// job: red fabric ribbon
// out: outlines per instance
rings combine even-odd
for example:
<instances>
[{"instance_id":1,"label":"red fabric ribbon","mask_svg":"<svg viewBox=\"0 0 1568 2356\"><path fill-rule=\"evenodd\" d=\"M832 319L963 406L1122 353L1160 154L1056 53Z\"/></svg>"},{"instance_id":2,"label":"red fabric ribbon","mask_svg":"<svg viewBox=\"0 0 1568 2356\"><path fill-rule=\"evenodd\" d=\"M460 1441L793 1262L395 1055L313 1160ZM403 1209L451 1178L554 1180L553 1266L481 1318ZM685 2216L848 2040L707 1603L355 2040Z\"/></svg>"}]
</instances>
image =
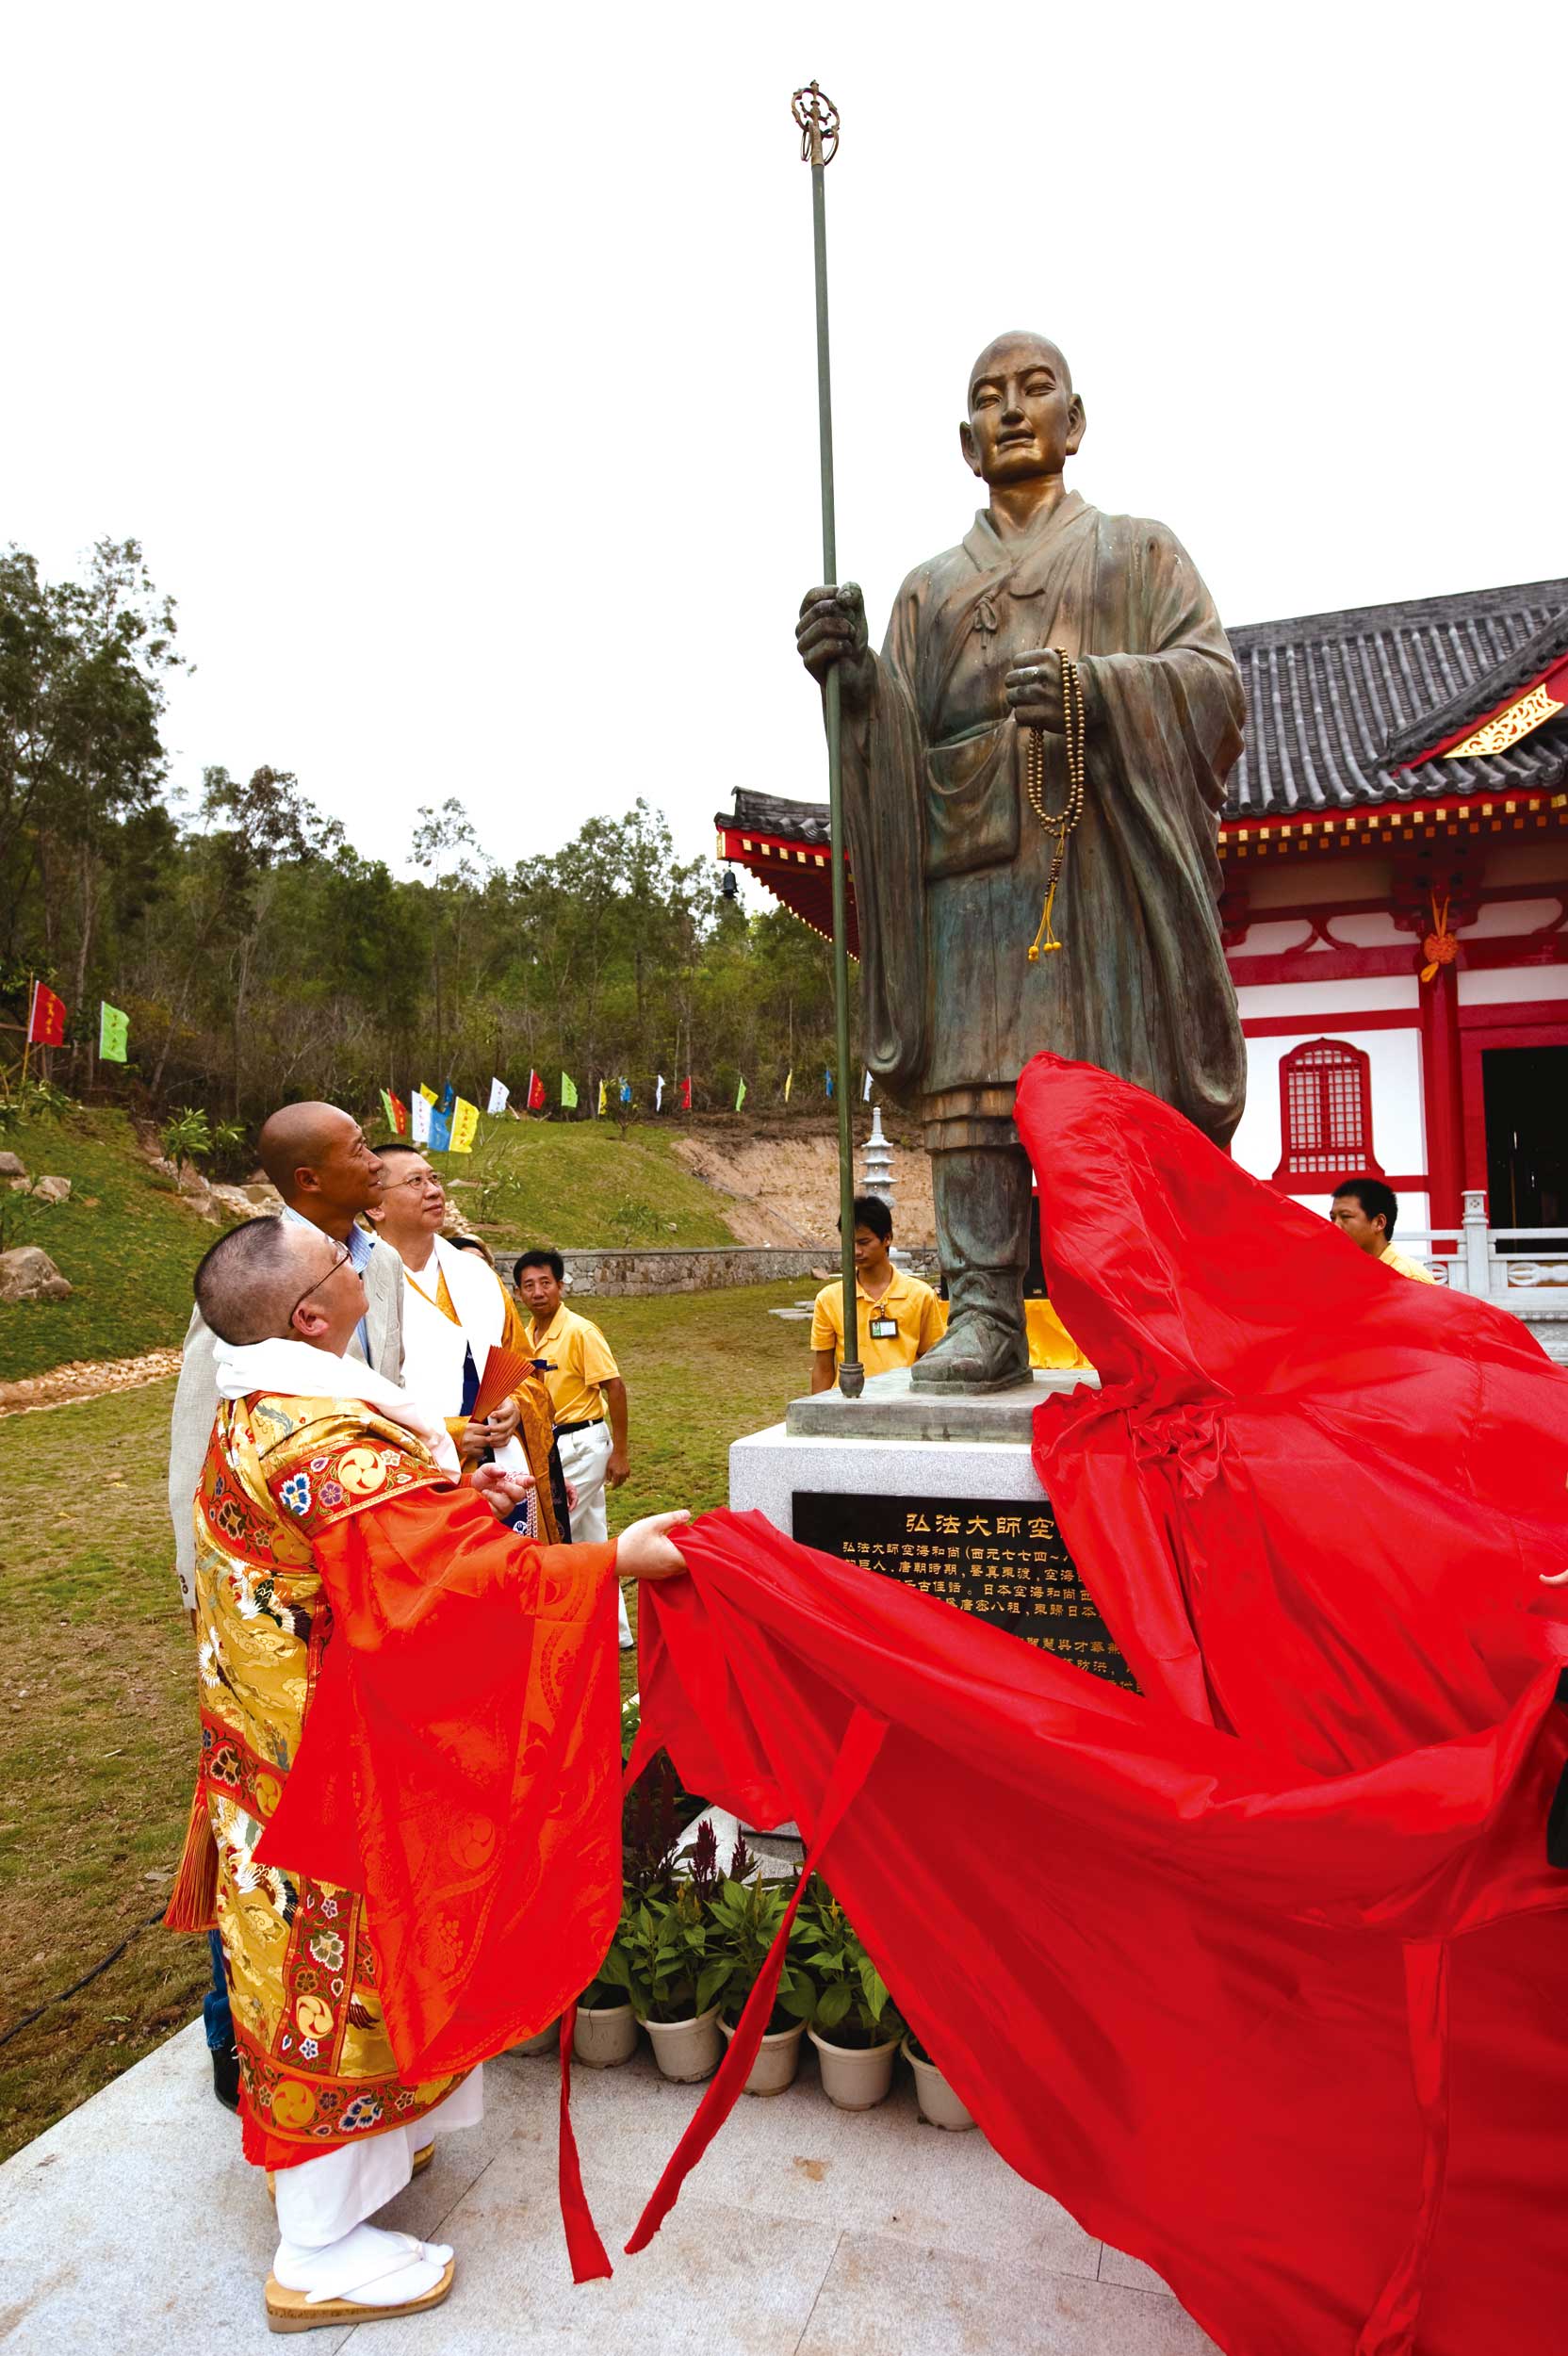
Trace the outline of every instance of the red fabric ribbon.
<instances>
[{"instance_id":1,"label":"red fabric ribbon","mask_svg":"<svg viewBox=\"0 0 1568 2356\"><path fill-rule=\"evenodd\" d=\"M1004 2158L1067 2205L1088 2232L1151 2263L1229 2356L1559 2356L1568 2066L1560 1993L1568 1977L1568 1880L1545 1861L1546 1813L1568 1756L1568 1713L1555 1704L1568 1598L1539 1586L1568 1550L1568 1383L1514 1319L1477 1300L1393 1281L1325 1223L1241 1172L1174 1110L1091 1068L1038 1057L1023 1077L1017 1120L1037 1170L1051 1296L1105 1381L1039 1416L1036 1457L1073 1559L1144 1689L1129 1696L912 1590L793 1546L757 1516L709 1515L683 1541L692 1577L644 1590L642 1701L687 1784L755 1821L823 1824L858 1712L887 1727L833 1833L828 1875L906 2014ZM733 2049L633 2241L640 2248L750 2067Z\"/></svg>"}]
</instances>

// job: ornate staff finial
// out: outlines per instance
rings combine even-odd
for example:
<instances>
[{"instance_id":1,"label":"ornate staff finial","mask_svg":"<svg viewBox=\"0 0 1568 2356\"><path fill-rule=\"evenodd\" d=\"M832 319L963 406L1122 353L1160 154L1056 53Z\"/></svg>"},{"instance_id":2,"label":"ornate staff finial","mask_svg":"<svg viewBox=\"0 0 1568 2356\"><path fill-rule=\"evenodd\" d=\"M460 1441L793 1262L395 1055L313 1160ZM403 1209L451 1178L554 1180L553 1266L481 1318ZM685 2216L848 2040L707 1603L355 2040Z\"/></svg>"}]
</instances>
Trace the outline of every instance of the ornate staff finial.
<instances>
[{"instance_id":1,"label":"ornate staff finial","mask_svg":"<svg viewBox=\"0 0 1568 2356\"><path fill-rule=\"evenodd\" d=\"M836 154L839 142L840 116L833 104L814 82L793 93L792 107L793 118L802 130L801 158L819 168L830 163Z\"/></svg>"}]
</instances>

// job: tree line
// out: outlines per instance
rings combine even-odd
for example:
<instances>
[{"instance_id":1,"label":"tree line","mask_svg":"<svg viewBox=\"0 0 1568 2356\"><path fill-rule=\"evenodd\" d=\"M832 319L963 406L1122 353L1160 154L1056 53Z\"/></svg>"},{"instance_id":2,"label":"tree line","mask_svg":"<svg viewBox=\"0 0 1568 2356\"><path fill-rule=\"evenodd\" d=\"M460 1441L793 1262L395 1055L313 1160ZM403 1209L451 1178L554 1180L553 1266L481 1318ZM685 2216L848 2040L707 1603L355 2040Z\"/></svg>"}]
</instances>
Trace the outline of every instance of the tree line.
<instances>
[{"instance_id":1,"label":"tree line","mask_svg":"<svg viewBox=\"0 0 1568 2356\"><path fill-rule=\"evenodd\" d=\"M263 764L245 778L212 764L188 802L172 790L162 728L168 676L181 662L175 604L154 584L138 542L104 540L78 581L50 582L21 548L0 552L0 1009L9 1026L23 1021L30 976L54 988L71 1010L65 1046L50 1050L53 1079L77 1095L125 1095L154 1111L191 1103L217 1120L253 1121L277 1103L317 1095L359 1106L423 1081L483 1100L492 1072L508 1080L520 1102L529 1069L540 1071L558 1110L560 1071L574 1076L588 1118L601 1079L651 1103L654 1074L693 1079L694 1106L730 1106L742 1077L754 1103L776 1102L792 1069L796 1106L819 1104L833 1037L830 951L781 908L749 916L723 893L711 861L678 859L666 819L640 798L622 819L590 818L564 849L498 865L459 796L419 812L410 877L359 853L288 770ZM129 1063L97 1065L99 1000L130 1016ZM17 1032L7 1029L0 1061L15 1069Z\"/></svg>"}]
</instances>

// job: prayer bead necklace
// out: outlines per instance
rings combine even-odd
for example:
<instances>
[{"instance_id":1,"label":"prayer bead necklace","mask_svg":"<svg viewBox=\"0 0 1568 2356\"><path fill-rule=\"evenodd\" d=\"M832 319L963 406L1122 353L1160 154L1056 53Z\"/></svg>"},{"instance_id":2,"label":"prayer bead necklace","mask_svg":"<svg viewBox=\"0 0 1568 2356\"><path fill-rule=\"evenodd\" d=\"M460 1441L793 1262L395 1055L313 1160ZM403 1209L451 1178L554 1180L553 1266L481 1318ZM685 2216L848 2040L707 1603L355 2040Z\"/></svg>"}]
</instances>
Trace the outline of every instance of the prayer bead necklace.
<instances>
[{"instance_id":1,"label":"prayer bead necklace","mask_svg":"<svg viewBox=\"0 0 1568 2356\"><path fill-rule=\"evenodd\" d=\"M1044 833L1054 840L1040 924L1027 956L1035 963L1043 952L1058 951L1063 945L1052 926L1053 903L1065 862L1068 842L1082 815L1085 792L1085 710L1081 681L1076 663L1058 649L1064 718L1064 731L1069 785L1066 802L1059 812L1047 811L1044 801L1043 734L1037 727L1027 728L1025 742L1025 782L1027 798Z\"/></svg>"}]
</instances>

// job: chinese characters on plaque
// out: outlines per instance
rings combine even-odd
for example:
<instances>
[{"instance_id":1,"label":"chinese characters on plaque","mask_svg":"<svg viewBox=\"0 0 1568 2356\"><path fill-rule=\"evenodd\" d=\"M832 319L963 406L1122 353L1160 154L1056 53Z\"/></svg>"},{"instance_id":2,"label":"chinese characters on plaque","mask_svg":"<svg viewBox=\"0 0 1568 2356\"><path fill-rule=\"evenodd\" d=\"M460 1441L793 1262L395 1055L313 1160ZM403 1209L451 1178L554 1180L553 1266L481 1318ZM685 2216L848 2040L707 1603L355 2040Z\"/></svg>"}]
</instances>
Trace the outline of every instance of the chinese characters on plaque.
<instances>
[{"instance_id":1,"label":"chinese characters on plaque","mask_svg":"<svg viewBox=\"0 0 1568 2356\"><path fill-rule=\"evenodd\" d=\"M792 1497L792 1535L803 1544L900 1580L1132 1691L1137 1691L1134 1677L1070 1561L1048 1502L1028 1504L795 1491Z\"/></svg>"}]
</instances>

